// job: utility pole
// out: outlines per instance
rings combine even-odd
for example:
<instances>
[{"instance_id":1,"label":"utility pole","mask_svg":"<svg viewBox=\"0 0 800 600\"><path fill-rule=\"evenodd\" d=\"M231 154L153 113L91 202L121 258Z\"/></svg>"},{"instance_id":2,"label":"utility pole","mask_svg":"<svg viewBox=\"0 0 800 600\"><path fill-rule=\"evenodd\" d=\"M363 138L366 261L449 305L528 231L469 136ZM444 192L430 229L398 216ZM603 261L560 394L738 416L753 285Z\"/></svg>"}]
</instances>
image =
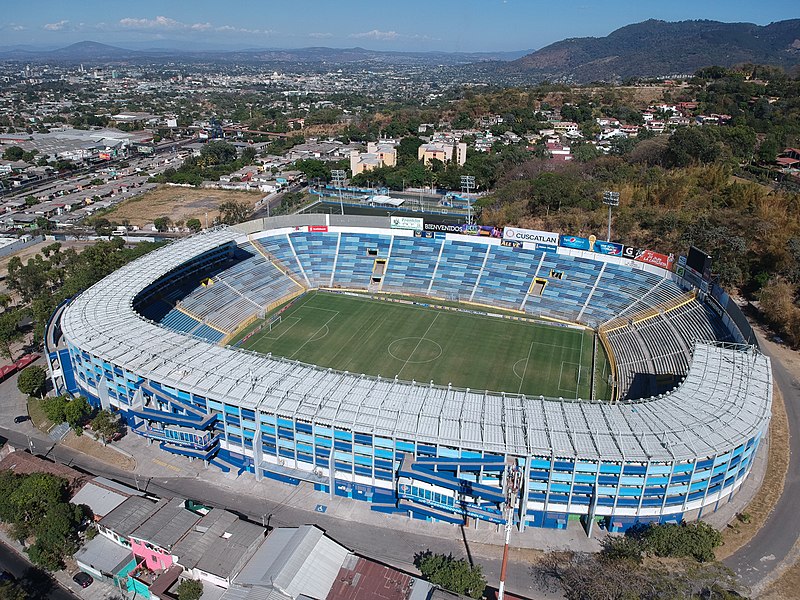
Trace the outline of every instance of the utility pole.
<instances>
[{"instance_id":1,"label":"utility pole","mask_svg":"<svg viewBox=\"0 0 800 600\"><path fill-rule=\"evenodd\" d=\"M505 516L506 520L505 529L505 539L502 562L498 594L498 600L504 600L505 583L509 551L510 537L514 522L514 513L518 505L519 499L519 491L521 486L522 474L518 467L509 465L504 472L505 502Z\"/></svg>"},{"instance_id":2,"label":"utility pole","mask_svg":"<svg viewBox=\"0 0 800 600\"><path fill-rule=\"evenodd\" d=\"M609 191L604 191L603 196L603 203L608 206L608 220L607 241L610 242L611 234L612 207L619 206L619 200L620 196L619 192Z\"/></svg>"}]
</instances>

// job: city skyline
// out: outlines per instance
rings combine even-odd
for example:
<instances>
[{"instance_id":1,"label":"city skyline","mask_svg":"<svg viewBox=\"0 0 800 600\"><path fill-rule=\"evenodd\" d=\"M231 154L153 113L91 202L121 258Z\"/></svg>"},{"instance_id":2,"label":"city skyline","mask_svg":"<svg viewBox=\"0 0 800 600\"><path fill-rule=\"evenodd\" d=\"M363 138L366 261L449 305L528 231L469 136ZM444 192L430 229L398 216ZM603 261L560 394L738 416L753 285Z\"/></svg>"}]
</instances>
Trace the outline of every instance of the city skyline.
<instances>
[{"instance_id":1,"label":"city skyline","mask_svg":"<svg viewBox=\"0 0 800 600\"><path fill-rule=\"evenodd\" d=\"M18 4L0 20L3 46L22 45L53 49L86 40L132 48L160 47L190 49L296 48L313 46L362 47L375 50L473 52L534 50L565 38L594 36L602 37L623 26L649 19L672 21L706 19L730 22L749 22L762 25L799 16L794 1L768 0L755 4L746 0L660 3L623 0L579 4L566 11L555 12L550 2L513 0L444 0L436 4L414 0L385 5L378 12L373 5L359 1L332 3L316 0L295 4L241 0L230 11L220 11L218 4L202 0L193 2L178 0L167 5L153 0L143 0L134 5L93 1L67 4L56 0L46 0L27 5Z\"/></svg>"}]
</instances>

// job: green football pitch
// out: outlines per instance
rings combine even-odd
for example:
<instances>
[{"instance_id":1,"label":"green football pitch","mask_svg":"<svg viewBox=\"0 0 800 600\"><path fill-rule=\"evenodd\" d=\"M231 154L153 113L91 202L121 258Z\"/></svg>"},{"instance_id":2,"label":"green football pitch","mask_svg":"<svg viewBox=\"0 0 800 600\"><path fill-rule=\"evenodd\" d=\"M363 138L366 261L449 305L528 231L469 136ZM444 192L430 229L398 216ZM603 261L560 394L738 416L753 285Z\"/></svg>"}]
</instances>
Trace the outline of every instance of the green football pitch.
<instances>
[{"instance_id":1,"label":"green football pitch","mask_svg":"<svg viewBox=\"0 0 800 600\"><path fill-rule=\"evenodd\" d=\"M595 367L595 396L599 399L608 399L608 363L601 345L597 343L597 355L593 361L594 335L592 331L521 321L347 295L311 291L298 299L281 314L280 322L266 328L262 320L250 326L233 340L233 344L249 350L349 372L405 380L464 388L555 397L589 399L591 392L593 362Z\"/></svg>"}]
</instances>

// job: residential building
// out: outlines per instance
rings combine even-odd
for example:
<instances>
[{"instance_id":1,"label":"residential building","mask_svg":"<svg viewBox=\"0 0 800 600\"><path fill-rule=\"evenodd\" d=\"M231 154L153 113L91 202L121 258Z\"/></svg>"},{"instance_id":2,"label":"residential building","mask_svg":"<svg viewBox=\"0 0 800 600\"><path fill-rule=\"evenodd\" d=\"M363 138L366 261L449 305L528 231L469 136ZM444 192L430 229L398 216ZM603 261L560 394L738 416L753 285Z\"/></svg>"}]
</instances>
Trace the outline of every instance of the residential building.
<instances>
[{"instance_id":1,"label":"residential building","mask_svg":"<svg viewBox=\"0 0 800 600\"><path fill-rule=\"evenodd\" d=\"M350 167L353 176L363 172L382 167L392 167L396 165L397 161L397 152L394 143L380 142L369 142L367 146L367 153L362 153L357 150L351 150L350 155Z\"/></svg>"},{"instance_id":2,"label":"residential building","mask_svg":"<svg viewBox=\"0 0 800 600\"><path fill-rule=\"evenodd\" d=\"M444 163L448 163L454 160L460 167L466 162L467 144L463 142L452 144L448 144L440 142L431 142L420 146L418 152L418 160L422 160L425 165L429 165L432 160L438 160Z\"/></svg>"}]
</instances>

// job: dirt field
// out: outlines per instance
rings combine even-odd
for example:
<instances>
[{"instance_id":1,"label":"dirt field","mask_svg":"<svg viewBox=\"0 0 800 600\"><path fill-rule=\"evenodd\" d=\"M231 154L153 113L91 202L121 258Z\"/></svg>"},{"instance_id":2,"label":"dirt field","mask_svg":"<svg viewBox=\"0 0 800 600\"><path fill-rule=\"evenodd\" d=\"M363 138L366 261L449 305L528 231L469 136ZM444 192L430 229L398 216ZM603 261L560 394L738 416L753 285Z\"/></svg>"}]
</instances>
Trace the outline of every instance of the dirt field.
<instances>
[{"instance_id":1,"label":"dirt field","mask_svg":"<svg viewBox=\"0 0 800 600\"><path fill-rule=\"evenodd\" d=\"M124 455L119 452L96 441L87 435L77 436L71 430L64 439L62 443L71 448L127 471L132 471L136 468L136 463L134 459Z\"/></svg>"},{"instance_id":2,"label":"dirt field","mask_svg":"<svg viewBox=\"0 0 800 600\"><path fill-rule=\"evenodd\" d=\"M175 187L163 185L152 191L121 203L104 215L108 220L120 222L128 220L130 224L140 227L152 223L156 218L166 216L173 222L185 221L192 218L198 218L205 227L207 213L209 225L218 214L217 206L228 201L245 202L251 207L264 196L259 192L245 192L222 190Z\"/></svg>"}]
</instances>

